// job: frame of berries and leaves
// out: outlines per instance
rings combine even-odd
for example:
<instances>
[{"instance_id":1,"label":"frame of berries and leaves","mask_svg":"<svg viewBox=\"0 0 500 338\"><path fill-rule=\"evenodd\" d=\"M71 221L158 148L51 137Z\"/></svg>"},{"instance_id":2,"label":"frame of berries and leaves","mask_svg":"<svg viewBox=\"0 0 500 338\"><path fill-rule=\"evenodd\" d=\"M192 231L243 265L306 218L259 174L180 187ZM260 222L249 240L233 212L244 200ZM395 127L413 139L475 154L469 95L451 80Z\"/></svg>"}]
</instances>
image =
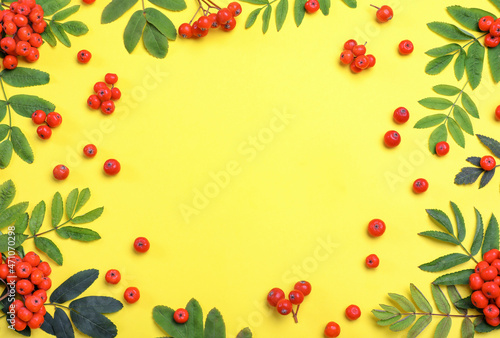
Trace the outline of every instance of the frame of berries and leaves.
<instances>
[{"instance_id":1,"label":"frame of berries and leaves","mask_svg":"<svg viewBox=\"0 0 500 338\"><path fill-rule=\"evenodd\" d=\"M450 40L459 41L468 41L462 45L457 43L453 43L428 50L426 54L434 58L427 65L425 70L427 74L434 75L441 73L451 62L456 54L457 56L454 66L455 77L460 81L466 73L471 88L475 89L481 82L485 59L486 49L490 68L493 79L496 83L500 81L500 45L494 48L485 48L479 39L486 36L488 32L482 32L479 28L478 23L481 18L485 16L491 16L496 19L495 15L487 11L476 8L466 8L459 6L451 6L446 8L451 17L459 24L467 29L461 28L453 24L441 22L432 22L427 25L430 30L441 36ZM499 11L500 9L500 0L489 0ZM471 32L481 33L481 35L477 36Z\"/></svg>"},{"instance_id":2,"label":"frame of berries and leaves","mask_svg":"<svg viewBox=\"0 0 500 338\"><path fill-rule=\"evenodd\" d=\"M480 164L481 157L475 156L471 156L466 159L466 161L474 165L474 167L466 167L462 168L460 172L456 175L455 180L455 184L460 185L469 185L475 183L480 176L483 175L480 181L479 188L480 189L487 185L491 181L495 174L496 168L500 165L496 165L492 170L487 171L482 168ZM477 134L478 139L483 145L489 149L494 156L500 159L500 142L486 136Z\"/></svg>"},{"instance_id":3,"label":"frame of berries and leaves","mask_svg":"<svg viewBox=\"0 0 500 338\"><path fill-rule=\"evenodd\" d=\"M203 311L198 301L193 298L188 303L185 308L189 315L189 320L183 324L178 323L174 321L174 316L175 310L167 306L159 305L154 307L153 312L153 318L157 325L161 327L168 335L178 338L226 338L226 327L221 313L215 307L209 312L205 321L205 329L203 323ZM252 333L249 328L244 328L237 334L236 338L252 338Z\"/></svg>"},{"instance_id":4,"label":"frame of berries and leaves","mask_svg":"<svg viewBox=\"0 0 500 338\"><path fill-rule=\"evenodd\" d=\"M51 222L52 228L41 232L40 231L43 224L46 212L46 205L44 201L39 202L33 209L30 216L26 211L28 207L28 202L21 202L10 206L16 194L15 184L10 180L3 183L0 187L0 229L14 225L15 243L11 244L11 236L4 234L0 234L0 252L6 252L13 248L18 251L22 251L22 244L29 239L33 239L36 247L59 265L63 265L63 255L55 243L48 238L42 236L50 232L54 231L61 237L65 239L69 238L80 241L88 242L100 239L100 235L96 232L90 229L69 225L69 223L78 225L91 222L100 217L103 211L103 207L99 207L81 215L76 215L89 200L91 196L91 191L87 188L82 190L74 189L70 192L66 200L65 210L66 218L64 221L64 204L61 194L58 192L54 195L51 206Z\"/></svg>"},{"instance_id":5,"label":"frame of berries and leaves","mask_svg":"<svg viewBox=\"0 0 500 338\"><path fill-rule=\"evenodd\" d=\"M474 118L479 119L479 114L477 106L471 98L465 91L466 83L461 89L455 86L442 84L433 87L434 92L445 97L456 97L454 101L441 97L428 97L419 101L419 104L429 109L436 110L445 110L449 109L448 114L441 113L429 115L421 119L415 124L414 128L421 129L429 128L437 126L431 134L429 140L429 149L432 154L436 154L436 144L442 141L447 141L449 132L455 141L460 147L465 148L465 137L464 132L471 135L474 135L473 125L469 115ZM461 98L461 105L457 104Z\"/></svg>"},{"instance_id":6,"label":"frame of berries and leaves","mask_svg":"<svg viewBox=\"0 0 500 338\"><path fill-rule=\"evenodd\" d=\"M174 41L177 36L177 29L170 19L160 11L155 8L145 6L145 1L141 0L142 8L134 12L126 25L123 37L126 50L130 53L135 49L142 37L146 50L153 56L157 58L164 58L167 54L169 45L168 40ZM101 24L107 24L113 22L122 16L139 2L139 0L112 0L104 9L101 18ZM187 8L186 4L184 0L147 0L152 4L158 7L171 11L181 11Z\"/></svg>"}]
</instances>

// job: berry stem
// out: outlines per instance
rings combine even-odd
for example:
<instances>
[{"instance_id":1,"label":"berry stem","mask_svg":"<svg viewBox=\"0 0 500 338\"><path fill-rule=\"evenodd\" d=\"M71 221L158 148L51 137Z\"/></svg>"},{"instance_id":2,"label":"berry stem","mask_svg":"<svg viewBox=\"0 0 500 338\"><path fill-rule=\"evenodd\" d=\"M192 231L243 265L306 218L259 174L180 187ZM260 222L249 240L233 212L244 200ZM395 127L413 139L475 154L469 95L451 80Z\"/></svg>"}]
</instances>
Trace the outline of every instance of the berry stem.
<instances>
[{"instance_id":1,"label":"berry stem","mask_svg":"<svg viewBox=\"0 0 500 338\"><path fill-rule=\"evenodd\" d=\"M11 112L10 105L11 104L7 103L7 107L9 120L9 135L8 139L11 140L12 128L12 116ZM7 97L2 78L0 78L0 83L1 87L4 97L5 101L8 102L8 97Z\"/></svg>"},{"instance_id":2,"label":"berry stem","mask_svg":"<svg viewBox=\"0 0 500 338\"><path fill-rule=\"evenodd\" d=\"M145 4L144 0L142 0L142 7L144 14L145 12Z\"/></svg>"},{"instance_id":3,"label":"berry stem","mask_svg":"<svg viewBox=\"0 0 500 338\"><path fill-rule=\"evenodd\" d=\"M222 8L220 7L216 4L210 0L204 0L202 1L205 2L208 6L208 4L209 3L217 9L219 10ZM208 3L207 2L208 1Z\"/></svg>"},{"instance_id":4,"label":"berry stem","mask_svg":"<svg viewBox=\"0 0 500 338\"><path fill-rule=\"evenodd\" d=\"M371 4L369 5L377 9L381 9L380 8L374 5Z\"/></svg>"},{"instance_id":5,"label":"berry stem","mask_svg":"<svg viewBox=\"0 0 500 338\"><path fill-rule=\"evenodd\" d=\"M0 302L1 301L8 297L9 293L7 292L5 295L0 298Z\"/></svg>"},{"instance_id":6,"label":"berry stem","mask_svg":"<svg viewBox=\"0 0 500 338\"><path fill-rule=\"evenodd\" d=\"M192 22L197 15L201 8L203 12L203 10L201 4L200 4L197 10L192 18L189 22L190 26Z\"/></svg>"},{"instance_id":7,"label":"berry stem","mask_svg":"<svg viewBox=\"0 0 500 338\"><path fill-rule=\"evenodd\" d=\"M296 311L294 312L292 307L292 313L295 323L298 323L298 317L297 317L300 306L300 304L298 304L297 307Z\"/></svg>"}]
</instances>

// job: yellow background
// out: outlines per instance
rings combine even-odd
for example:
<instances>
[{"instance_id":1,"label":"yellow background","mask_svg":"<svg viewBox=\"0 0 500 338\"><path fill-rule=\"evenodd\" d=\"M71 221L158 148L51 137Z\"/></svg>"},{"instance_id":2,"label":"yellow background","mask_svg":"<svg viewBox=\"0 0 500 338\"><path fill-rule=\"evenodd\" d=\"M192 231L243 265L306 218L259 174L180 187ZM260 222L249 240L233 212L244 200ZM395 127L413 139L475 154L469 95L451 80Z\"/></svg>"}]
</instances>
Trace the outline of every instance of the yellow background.
<instances>
[{"instance_id":1,"label":"yellow background","mask_svg":"<svg viewBox=\"0 0 500 338\"><path fill-rule=\"evenodd\" d=\"M451 151L444 159L431 156L426 147L430 130L412 129L417 120L433 112L419 107L417 100L433 95L431 87L439 83L457 85L451 67L435 77L423 73L429 59L423 51L448 43L425 27L427 21L451 21L444 8L452 3L494 11L489 1L388 1L396 13L392 22L378 25L368 1L360 0L357 9L350 9L339 0L332 0L331 15L307 14L301 27L296 29L291 8L282 31L277 34L273 14L268 34L262 35L260 17L253 28L244 30L244 22L254 6L246 4L233 33L217 31L200 40L179 40L171 43L167 58L158 61L146 53L141 43L130 56L123 47L122 34L132 10L112 24L100 25L100 14L109 1L99 0L93 5L85 6L72 18L85 21L92 30L81 38L72 37L72 48L42 46L40 61L32 66L51 73L50 85L19 90L7 87L8 95L20 92L39 95L55 103L64 121L48 141L38 140L32 121L14 115L14 124L20 126L27 134L36 156L34 165L27 165L14 155L11 165L0 173L2 180L13 179L18 190L16 201L29 200L29 212L42 199L49 203L56 190L66 196L72 189L90 187L93 196L83 211L105 206L103 217L88 226L100 233L103 239L89 244L50 236L64 252L64 266L53 268L53 286L80 270L97 267L102 275L84 295L108 295L122 300L124 288L137 285L141 292L141 300L108 317L118 325L119 337L149 337L165 335L152 319L153 306L183 307L193 296L200 302L205 314L214 306L224 315L229 338L248 325L256 338L320 337L327 321L340 323L343 337L406 337L406 332L394 333L377 325L370 311L380 303L389 303L388 291L408 295L411 281L430 297L429 283L439 275L420 271L417 266L458 249L417 236L421 230L438 230L425 213L425 208L439 208L450 214L449 200L456 202L463 211L468 227L468 246L475 228L474 206L488 219L493 211L499 213L499 177L483 189L453 185L453 180L468 156L489 154L474 136L466 136L466 150L450 141ZM298 324L266 307L266 292L276 286L288 292L299 279L311 281L314 290L301 307ZM493 119L500 91L492 82L487 66L482 84L473 94L482 119L473 121L475 132L498 138L499 123ZM114 114L106 116L85 106L95 81L102 81L107 71L117 73L123 95ZM214 181L210 174L221 171L235 162L240 170L188 223L179 210L182 204L193 206L194 194ZM368 52L378 57L375 68L357 75L337 62L344 42L352 37L367 43ZM273 139L251 158L241 148L260 133ZM368 237L366 226L373 217L385 220L388 229L382 238ZM402 135L401 146L387 150L381 142L385 131L396 128ZM120 160L123 170L115 177L104 176L101 165L110 157ZM394 125L391 112L400 105L408 108L412 118L404 125ZM131 246L137 235L150 238L151 250L139 256ZM52 178L52 167L61 163L70 167L70 177L59 183ZM188 1L188 11L167 14L178 25L188 20L195 9L195 1ZM427 178L431 188L423 195L412 194L411 183L418 177ZM121 270L123 280L115 286L105 284L104 273L112 267ZM350 303L359 305L364 315L352 323L343 314ZM411 39L415 45L414 54L403 57L396 50L402 39ZM268 134L277 113L293 115L286 126ZM89 49L94 56L87 66L76 63L76 53L81 49ZM85 159L81 153L84 144L94 142L99 150L95 159ZM363 259L373 252L382 260L378 269L366 270ZM457 336L461 321L455 321L450 336ZM421 336L432 337L437 320ZM334 243L329 252L322 250L321 241ZM14 337L5 327L1 336ZM31 241L24 248L33 249Z\"/></svg>"}]
</instances>

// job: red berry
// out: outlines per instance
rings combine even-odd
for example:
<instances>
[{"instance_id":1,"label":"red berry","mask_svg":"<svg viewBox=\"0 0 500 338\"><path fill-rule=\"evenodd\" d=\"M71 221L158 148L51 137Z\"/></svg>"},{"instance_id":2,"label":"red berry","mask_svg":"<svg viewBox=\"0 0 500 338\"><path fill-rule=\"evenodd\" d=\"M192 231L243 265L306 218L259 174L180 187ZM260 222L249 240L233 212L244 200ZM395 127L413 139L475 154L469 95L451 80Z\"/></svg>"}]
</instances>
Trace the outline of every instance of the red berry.
<instances>
[{"instance_id":1,"label":"red berry","mask_svg":"<svg viewBox=\"0 0 500 338\"><path fill-rule=\"evenodd\" d=\"M192 37L193 33L193 31L192 26L188 23L184 23L179 26L178 32L181 37L184 38L188 39Z\"/></svg>"},{"instance_id":2,"label":"red berry","mask_svg":"<svg viewBox=\"0 0 500 338\"><path fill-rule=\"evenodd\" d=\"M276 306L277 311L282 315L287 315L290 313L291 313L293 305L292 304L290 300L286 299L283 299L279 301Z\"/></svg>"},{"instance_id":3,"label":"red berry","mask_svg":"<svg viewBox=\"0 0 500 338\"><path fill-rule=\"evenodd\" d=\"M393 148L399 145L401 141L401 137L399 133L397 131L391 130L390 129L384 136L384 142L387 147L392 148Z\"/></svg>"},{"instance_id":4,"label":"red berry","mask_svg":"<svg viewBox=\"0 0 500 338\"><path fill-rule=\"evenodd\" d=\"M100 106L102 114L108 115L112 114L115 110L115 105L113 101L109 100L102 102L101 107Z\"/></svg>"},{"instance_id":5,"label":"red berry","mask_svg":"<svg viewBox=\"0 0 500 338\"><path fill-rule=\"evenodd\" d=\"M236 17L241 14L242 10L242 9L241 5L237 2L233 2L229 4L227 8L230 10L234 17Z\"/></svg>"},{"instance_id":6,"label":"red berry","mask_svg":"<svg viewBox=\"0 0 500 338\"><path fill-rule=\"evenodd\" d=\"M481 271L480 274L481 278L485 281L492 281L498 275L498 271L496 267L490 266Z\"/></svg>"},{"instance_id":7,"label":"red berry","mask_svg":"<svg viewBox=\"0 0 500 338\"><path fill-rule=\"evenodd\" d=\"M233 18L232 18L225 24L220 26L223 31L230 31L234 29L236 25L236 20Z\"/></svg>"},{"instance_id":8,"label":"red berry","mask_svg":"<svg viewBox=\"0 0 500 338\"><path fill-rule=\"evenodd\" d=\"M363 71L363 69L358 68L353 61L350 65L350 68L353 73L359 73Z\"/></svg>"},{"instance_id":9,"label":"red berry","mask_svg":"<svg viewBox=\"0 0 500 338\"><path fill-rule=\"evenodd\" d=\"M358 319L361 315L361 311L359 307L355 305L351 305L346 308L345 313L348 319L353 320L354 320Z\"/></svg>"},{"instance_id":10,"label":"red berry","mask_svg":"<svg viewBox=\"0 0 500 338\"><path fill-rule=\"evenodd\" d=\"M475 272L478 273L479 273L486 268L490 266L488 262L484 261L482 261L478 263L475 268Z\"/></svg>"},{"instance_id":11,"label":"red berry","mask_svg":"<svg viewBox=\"0 0 500 338\"><path fill-rule=\"evenodd\" d=\"M117 87L113 87L111 90L112 96L111 94L111 99L114 100L119 100L121 97L121 92Z\"/></svg>"},{"instance_id":12,"label":"red berry","mask_svg":"<svg viewBox=\"0 0 500 338\"><path fill-rule=\"evenodd\" d=\"M441 141L436 144L436 146L435 150L437 155L441 157L441 156L445 156L449 151L450 148L448 143L445 141Z\"/></svg>"},{"instance_id":13,"label":"red berry","mask_svg":"<svg viewBox=\"0 0 500 338\"><path fill-rule=\"evenodd\" d=\"M101 89L108 88L107 84L105 82L99 81L101 82L96 82L93 88L94 92L97 94Z\"/></svg>"},{"instance_id":14,"label":"red berry","mask_svg":"<svg viewBox=\"0 0 500 338\"><path fill-rule=\"evenodd\" d=\"M17 57L12 55L7 55L3 60L3 64L4 68L11 70L17 68L18 62Z\"/></svg>"},{"instance_id":15,"label":"red berry","mask_svg":"<svg viewBox=\"0 0 500 338\"><path fill-rule=\"evenodd\" d=\"M353 39L349 39L351 40L346 41L344 45L344 49L347 50L351 50L352 52L352 50L357 44L357 42Z\"/></svg>"},{"instance_id":16,"label":"red berry","mask_svg":"<svg viewBox=\"0 0 500 338\"><path fill-rule=\"evenodd\" d=\"M52 285L51 279L45 274L45 276L42 280L38 285L38 288L46 291L50 289Z\"/></svg>"},{"instance_id":17,"label":"red berry","mask_svg":"<svg viewBox=\"0 0 500 338\"><path fill-rule=\"evenodd\" d=\"M483 261L485 261L490 264L495 260L499 258L500 256L500 251L497 249L492 249L483 254Z\"/></svg>"},{"instance_id":18,"label":"red berry","mask_svg":"<svg viewBox=\"0 0 500 338\"><path fill-rule=\"evenodd\" d=\"M33 317L33 313L25 307L24 306L20 308L19 308L17 312L17 316L23 321L27 322Z\"/></svg>"},{"instance_id":19,"label":"red berry","mask_svg":"<svg viewBox=\"0 0 500 338\"><path fill-rule=\"evenodd\" d=\"M230 21L233 17L233 15L230 10L226 8L223 8L219 10L217 14L217 21L221 26L224 25Z\"/></svg>"},{"instance_id":20,"label":"red berry","mask_svg":"<svg viewBox=\"0 0 500 338\"><path fill-rule=\"evenodd\" d=\"M340 334L340 327L337 323L333 322L329 322L326 326L324 332L325 336L329 338L334 338L339 336Z\"/></svg>"},{"instance_id":21,"label":"red berry","mask_svg":"<svg viewBox=\"0 0 500 338\"><path fill-rule=\"evenodd\" d=\"M28 278L32 272L32 265L27 262L18 262L15 267L16 275L20 278Z\"/></svg>"},{"instance_id":22,"label":"red berry","mask_svg":"<svg viewBox=\"0 0 500 338\"><path fill-rule=\"evenodd\" d=\"M101 101L98 97L97 95L92 95L88 97L87 104L90 108L95 109L99 109L101 105Z\"/></svg>"},{"instance_id":23,"label":"red berry","mask_svg":"<svg viewBox=\"0 0 500 338\"><path fill-rule=\"evenodd\" d=\"M111 284L117 284L121 279L121 275L119 271L115 269L110 269L112 270L108 270L105 276L105 281Z\"/></svg>"},{"instance_id":24,"label":"red berry","mask_svg":"<svg viewBox=\"0 0 500 338\"><path fill-rule=\"evenodd\" d=\"M395 110L395 112L394 110L393 117L396 123L402 124L408 121L409 119L409 112L406 108L402 107L400 107Z\"/></svg>"},{"instance_id":25,"label":"red berry","mask_svg":"<svg viewBox=\"0 0 500 338\"><path fill-rule=\"evenodd\" d=\"M279 288L274 288L268 293L267 298L268 304L274 307L276 307L277 304L280 300L285 299L285 293Z\"/></svg>"},{"instance_id":26,"label":"red berry","mask_svg":"<svg viewBox=\"0 0 500 338\"><path fill-rule=\"evenodd\" d=\"M53 175L55 179L59 180L63 180L67 178L69 174L69 170L66 166L62 165L57 165L53 170Z\"/></svg>"},{"instance_id":27,"label":"red berry","mask_svg":"<svg viewBox=\"0 0 500 338\"><path fill-rule=\"evenodd\" d=\"M16 50L15 51L17 55L22 56L27 56L29 53L31 46L27 41L19 41L16 46Z\"/></svg>"},{"instance_id":28,"label":"red berry","mask_svg":"<svg viewBox=\"0 0 500 338\"><path fill-rule=\"evenodd\" d=\"M33 46L31 43L32 29L28 26L20 28L17 32L16 35L20 40L29 42L30 46L36 47L40 47L38 46ZM41 36L37 33L33 33L35 34L39 36ZM38 41L34 40L36 45L37 42Z\"/></svg>"},{"instance_id":29,"label":"red berry","mask_svg":"<svg viewBox=\"0 0 500 338\"><path fill-rule=\"evenodd\" d=\"M103 88L100 88L97 92L97 97L102 101L107 101L111 99L111 90L107 87Z\"/></svg>"},{"instance_id":30,"label":"red berry","mask_svg":"<svg viewBox=\"0 0 500 338\"><path fill-rule=\"evenodd\" d=\"M139 237L135 239L134 243L134 247L137 252L144 253L148 251L150 247L150 243L147 238L143 237Z\"/></svg>"},{"instance_id":31,"label":"red berry","mask_svg":"<svg viewBox=\"0 0 500 338\"><path fill-rule=\"evenodd\" d=\"M399 46L399 50L400 54L405 55L411 54L413 52L414 48L413 43L409 40L404 40L400 42Z\"/></svg>"},{"instance_id":32,"label":"red berry","mask_svg":"<svg viewBox=\"0 0 500 338\"><path fill-rule=\"evenodd\" d=\"M211 27L212 28L217 28L219 27L219 23L217 21L217 14L213 13L212 13L208 16L211 22L212 22Z\"/></svg>"},{"instance_id":33,"label":"red berry","mask_svg":"<svg viewBox=\"0 0 500 338\"><path fill-rule=\"evenodd\" d=\"M43 20L43 15L42 17L42 21L37 22L32 24L32 28L34 32L41 34L44 32L47 25L48 24L44 21Z\"/></svg>"},{"instance_id":34,"label":"red berry","mask_svg":"<svg viewBox=\"0 0 500 338\"><path fill-rule=\"evenodd\" d=\"M37 128L37 132L38 136L42 139L48 139L51 137L52 133L52 131L49 126L45 125L42 125Z\"/></svg>"},{"instance_id":35,"label":"red berry","mask_svg":"<svg viewBox=\"0 0 500 338\"><path fill-rule=\"evenodd\" d=\"M93 158L97 154L97 150L96 146L92 144L88 144L83 148L83 152L86 157Z\"/></svg>"},{"instance_id":36,"label":"red berry","mask_svg":"<svg viewBox=\"0 0 500 338\"><path fill-rule=\"evenodd\" d=\"M28 62L32 63L37 61L39 58L39 52L37 48L31 47L27 56L25 56L25 60Z\"/></svg>"},{"instance_id":37,"label":"red berry","mask_svg":"<svg viewBox=\"0 0 500 338\"><path fill-rule=\"evenodd\" d=\"M14 325L13 325L15 330L19 332L20 331L22 331L26 329L27 323L23 321L18 317L16 316L14 319Z\"/></svg>"},{"instance_id":38,"label":"red berry","mask_svg":"<svg viewBox=\"0 0 500 338\"><path fill-rule=\"evenodd\" d=\"M472 273L469 277L469 285L472 290L480 290L482 287L484 283L484 281L478 273Z\"/></svg>"},{"instance_id":39,"label":"red berry","mask_svg":"<svg viewBox=\"0 0 500 338\"><path fill-rule=\"evenodd\" d=\"M33 296L39 297L42 301L42 303L45 303L47 299L47 294L45 290L39 289L33 293Z\"/></svg>"},{"instance_id":40,"label":"red berry","mask_svg":"<svg viewBox=\"0 0 500 338\"><path fill-rule=\"evenodd\" d=\"M31 329L35 329L40 328L44 321L44 317L42 315L38 314L34 314L30 321L27 323L28 325Z\"/></svg>"},{"instance_id":41,"label":"red berry","mask_svg":"<svg viewBox=\"0 0 500 338\"><path fill-rule=\"evenodd\" d=\"M487 298L492 299L496 298L500 296L500 286L493 282L485 282L483 285L481 290L482 292Z\"/></svg>"},{"instance_id":42,"label":"red berry","mask_svg":"<svg viewBox=\"0 0 500 338\"><path fill-rule=\"evenodd\" d=\"M28 23L28 18L24 15L20 14L16 14L18 15L15 15L12 21L16 24L17 27L23 27L27 25Z\"/></svg>"},{"instance_id":43,"label":"red berry","mask_svg":"<svg viewBox=\"0 0 500 338\"><path fill-rule=\"evenodd\" d=\"M371 5L371 6L376 8L378 9L376 13L377 20L381 23L384 23L392 19L393 17L393 11L391 7L385 5L379 8L375 6Z\"/></svg>"},{"instance_id":44,"label":"red berry","mask_svg":"<svg viewBox=\"0 0 500 338\"><path fill-rule=\"evenodd\" d=\"M495 37L490 34L487 34L485 38L484 44L486 47L493 48L497 47L500 43L500 35L499 37Z\"/></svg>"},{"instance_id":45,"label":"red berry","mask_svg":"<svg viewBox=\"0 0 500 338\"><path fill-rule=\"evenodd\" d=\"M173 318L176 323L183 324L187 322L189 318L189 314L188 311L183 308L178 308L174 313Z\"/></svg>"},{"instance_id":46,"label":"red berry","mask_svg":"<svg viewBox=\"0 0 500 338\"><path fill-rule=\"evenodd\" d=\"M496 164L496 163L495 159L491 156L485 156L481 158L480 162L480 166L486 171L490 171L495 168Z\"/></svg>"},{"instance_id":47,"label":"red berry","mask_svg":"<svg viewBox=\"0 0 500 338\"><path fill-rule=\"evenodd\" d=\"M485 317L486 322L490 325L494 327L496 327L500 325L500 316L497 317L493 318L491 318Z\"/></svg>"},{"instance_id":48,"label":"red berry","mask_svg":"<svg viewBox=\"0 0 500 338\"><path fill-rule=\"evenodd\" d=\"M366 46L364 45L357 45L352 48L352 50L354 55L357 56L364 55L366 52Z\"/></svg>"},{"instance_id":49,"label":"red berry","mask_svg":"<svg viewBox=\"0 0 500 338\"><path fill-rule=\"evenodd\" d=\"M500 271L500 259L495 259L491 264L491 266L495 266L493 267L497 268L498 271Z\"/></svg>"},{"instance_id":50,"label":"red berry","mask_svg":"<svg viewBox=\"0 0 500 338\"><path fill-rule=\"evenodd\" d=\"M370 68L374 67L376 63L376 59L373 55L369 54L367 55L366 55L369 61L369 68Z\"/></svg>"},{"instance_id":51,"label":"red berry","mask_svg":"<svg viewBox=\"0 0 500 338\"><path fill-rule=\"evenodd\" d=\"M8 35L12 35L16 33L18 28L16 24L12 21L4 21L3 25L3 29L6 34Z\"/></svg>"},{"instance_id":52,"label":"red berry","mask_svg":"<svg viewBox=\"0 0 500 338\"><path fill-rule=\"evenodd\" d=\"M292 290L289 294L289 296L288 297L291 303L297 305L302 303L304 299L304 295L301 291L297 290Z\"/></svg>"},{"instance_id":53,"label":"red berry","mask_svg":"<svg viewBox=\"0 0 500 338\"><path fill-rule=\"evenodd\" d=\"M499 316L500 314L499 308L495 305L494 304L490 304L484 308L483 311L484 314L486 318L494 318Z\"/></svg>"},{"instance_id":54,"label":"red berry","mask_svg":"<svg viewBox=\"0 0 500 338\"><path fill-rule=\"evenodd\" d=\"M485 16L480 19L478 23L479 29L482 31L488 31L495 20L493 17L489 16Z\"/></svg>"},{"instance_id":55,"label":"red berry","mask_svg":"<svg viewBox=\"0 0 500 338\"><path fill-rule=\"evenodd\" d=\"M211 26L212 23L208 17L209 16L202 15L198 20L198 25L199 29L203 30L208 30Z\"/></svg>"},{"instance_id":56,"label":"red berry","mask_svg":"<svg viewBox=\"0 0 500 338\"><path fill-rule=\"evenodd\" d=\"M308 296L311 293L312 289L311 285L309 282L305 281L299 281L294 285L294 289L302 292L304 296Z\"/></svg>"},{"instance_id":57,"label":"red berry","mask_svg":"<svg viewBox=\"0 0 500 338\"><path fill-rule=\"evenodd\" d=\"M43 303L40 297L36 296L28 296L25 300L25 307L29 310L34 313L39 311L41 308L43 304Z\"/></svg>"},{"instance_id":58,"label":"red berry","mask_svg":"<svg viewBox=\"0 0 500 338\"><path fill-rule=\"evenodd\" d=\"M368 57L365 55L361 55L355 58L355 66L361 69L366 69L369 67L370 63Z\"/></svg>"},{"instance_id":59,"label":"red berry","mask_svg":"<svg viewBox=\"0 0 500 338\"><path fill-rule=\"evenodd\" d=\"M39 283L43 281L44 274L43 273L40 269L36 268L34 268L30 276L30 280L34 285L38 285Z\"/></svg>"},{"instance_id":60,"label":"red berry","mask_svg":"<svg viewBox=\"0 0 500 338\"><path fill-rule=\"evenodd\" d=\"M495 111L495 115L496 119L500 121L500 105L498 106L497 107Z\"/></svg>"},{"instance_id":61,"label":"red berry","mask_svg":"<svg viewBox=\"0 0 500 338\"><path fill-rule=\"evenodd\" d=\"M47 115L46 120L47 124L52 128L58 127L62 122L62 118L60 114L55 112L51 112Z\"/></svg>"},{"instance_id":62,"label":"red berry","mask_svg":"<svg viewBox=\"0 0 500 338\"><path fill-rule=\"evenodd\" d=\"M316 0L308 0L305 4L304 6L307 13L311 14L314 13L320 9L320 5L318 1Z\"/></svg>"},{"instance_id":63,"label":"red berry","mask_svg":"<svg viewBox=\"0 0 500 338\"><path fill-rule=\"evenodd\" d=\"M353 61L354 57L354 54L349 50L345 50L341 53L340 57L340 61L344 64L349 64Z\"/></svg>"},{"instance_id":64,"label":"red berry","mask_svg":"<svg viewBox=\"0 0 500 338\"><path fill-rule=\"evenodd\" d=\"M46 113L42 110L36 110L32 115L32 119L33 123L40 125L41 124L45 121L46 117Z\"/></svg>"},{"instance_id":65,"label":"red berry","mask_svg":"<svg viewBox=\"0 0 500 338\"><path fill-rule=\"evenodd\" d=\"M15 50L17 45L13 37L5 37L0 40L0 46L2 50L6 53L13 53Z\"/></svg>"},{"instance_id":66,"label":"red berry","mask_svg":"<svg viewBox=\"0 0 500 338\"><path fill-rule=\"evenodd\" d=\"M416 180L415 180L413 184L413 191L417 194L423 193L423 192L427 191L429 185L427 180L423 179L424 178L420 178Z\"/></svg>"},{"instance_id":67,"label":"red berry","mask_svg":"<svg viewBox=\"0 0 500 338\"><path fill-rule=\"evenodd\" d=\"M89 62L92 56L92 55L89 51L85 50L82 50L78 52L77 56L77 60L81 63L85 64Z\"/></svg>"},{"instance_id":68,"label":"red berry","mask_svg":"<svg viewBox=\"0 0 500 338\"><path fill-rule=\"evenodd\" d=\"M50 263L45 262L41 262L37 267L39 269L44 273L45 277L48 277L51 273L51 268L49 264Z\"/></svg>"},{"instance_id":69,"label":"red berry","mask_svg":"<svg viewBox=\"0 0 500 338\"><path fill-rule=\"evenodd\" d=\"M111 73L107 73L105 76L105 82L112 85L118 82L118 76L115 74Z\"/></svg>"},{"instance_id":70,"label":"red berry","mask_svg":"<svg viewBox=\"0 0 500 338\"><path fill-rule=\"evenodd\" d=\"M130 287L126 289L124 293L124 298L127 302L131 304L136 302L138 301L140 297L140 293L137 287Z\"/></svg>"},{"instance_id":71,"label":"red berry","mask_svg":"<svg viewBox=\"0 0 500 338\"><path fill-rule=\"evenodd\" d=\"M367 267L370 268L375 268L379 266L379 259L377 255L373 254L367 256L365 262Z\"/></svg>"},{"instance_id":72,"label":"red berry","mask_svg":"<svg viewBox=\"0 0 500 338\"><path fill-rule=\"evenodd\" d=\"M120 164L117 160L113 159L110 159L105 162L103 167L106 174L111 175L115 175L119 173L121 169L121 165Z\"/></svg>"},{"instance_id":73,"label":"red berry","mask_svg":"<svg viewBox=\"0 0 500 338\"><path fill-rule=\"evenodd\" d=\"M370 221L368 225L368 231L370 235L377 237L383 235L386 229L386 225L385 224L382 220L378 219L374 219Z\"/></svg>"},{"instance_id":74,"label":"red berry","mask_svg":"<svg viewBox=\"0 0 500 338\"><path fill-rule=\"evenodd\" d=\"M94 0L81 0L85 3L88 4L92 4L96 1Z\"/></svg>"},{"instance_id":75,"label":"red berry","mask_svg":"<svg viewBox=\"0 0 500 338\"><path fill-rule=\"evenodd\" d=\"M490 34L494 37L500 37L500 20L497 19L495 22L494 21L490 27L490 31L489 29Z\"/></svg>"}]
</instances>

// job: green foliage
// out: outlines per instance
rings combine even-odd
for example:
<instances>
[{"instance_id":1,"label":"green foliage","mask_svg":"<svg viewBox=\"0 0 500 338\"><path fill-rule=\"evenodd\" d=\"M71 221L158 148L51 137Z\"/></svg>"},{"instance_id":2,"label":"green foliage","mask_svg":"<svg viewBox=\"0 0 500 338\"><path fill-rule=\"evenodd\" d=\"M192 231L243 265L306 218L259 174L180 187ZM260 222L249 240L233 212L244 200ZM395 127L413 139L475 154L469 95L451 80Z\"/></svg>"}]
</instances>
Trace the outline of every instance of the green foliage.
<instances>
[{"instance_id":1,"label":"green foliage","mask_svg":"<svg viewBox=\"0 0 500 338\"><path fill-rule=\"evenodd\" d=\"M52 16L49 20L44 32L41 34L43 39L51 46L56 46L58 41L67 47L71 47L71 41L67 34L75 36L80 36L86 34L89 29L82 21L77 21L61 22L80 10L80 5L75 5L65 8L70 4L70 0L48 0L44 1L38 2L44 10L45 17Z\"/></svg>"}]
</instances>

